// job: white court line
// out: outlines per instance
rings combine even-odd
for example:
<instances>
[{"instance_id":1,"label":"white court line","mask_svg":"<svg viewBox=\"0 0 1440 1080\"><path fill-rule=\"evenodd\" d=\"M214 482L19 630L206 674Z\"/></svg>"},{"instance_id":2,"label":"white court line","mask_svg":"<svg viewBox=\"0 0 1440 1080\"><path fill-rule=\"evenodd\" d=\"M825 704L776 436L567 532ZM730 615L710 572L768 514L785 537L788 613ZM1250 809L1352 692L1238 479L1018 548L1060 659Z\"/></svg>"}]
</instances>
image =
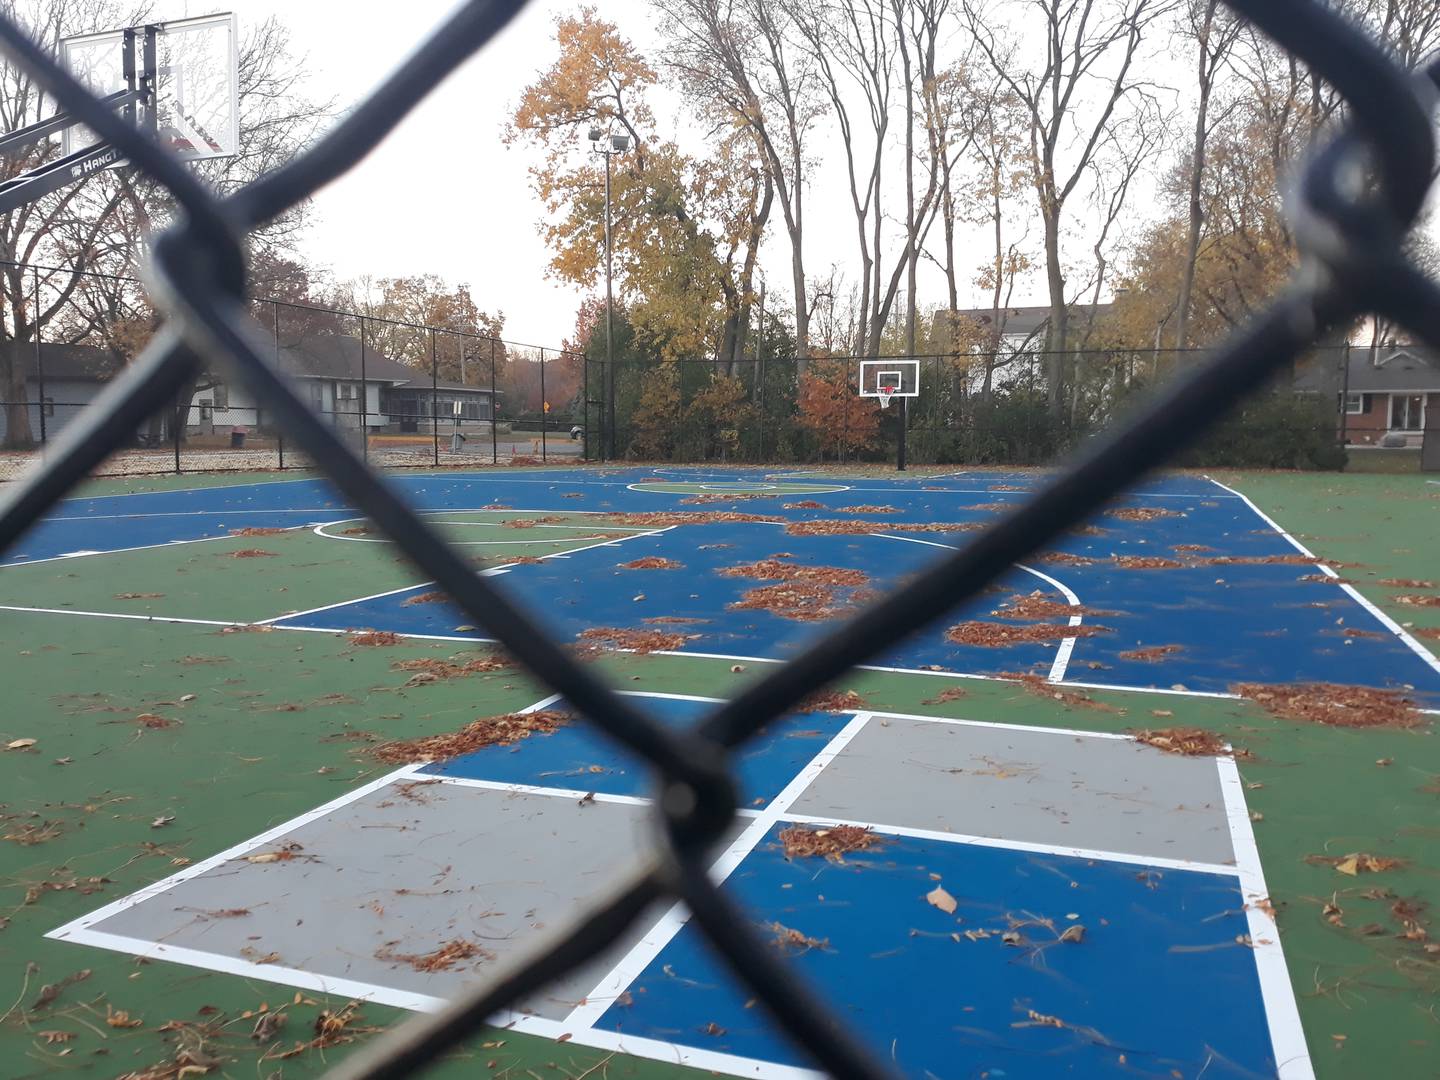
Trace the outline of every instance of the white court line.
<instances>
[{"instance_id":1,"label":"white court line","mask_svg":"<svg viewBox=\"0 0 1440 1080\"><path fill-rule=\"evenodd\" d=\"M1063 682L1077 639L1074 635L1061 640L1047 678L1047 682L1058 683ZM1070 605L1078 609L1082 606L1079 597L1070 588L1054 577L1024 564L1014 563L1016 568L1044 580L1063 594ZM904 536L882 533L872 533L876 537L930 546L954 551L960 549L953 545ZM1073 628L1082 625L1083 617L1079 612L1068 617L1068 625Z\"/></svg>"},{"instance_id":2,"label":"white court line","mask_svg":"<svg viewBox=\"0 0 1440 1080\"><path fill-rule=\"evenodd\" d=\"M186 539L175 539L153 544L138 545L133 547L102 550L87 550L71 552L53 556L0 563L0 570L19 567L39 565L51 562L93 556L119 554L224 540L247 539L232 533L226 533L215 536ZM285 527L285 531L296 531L310 527L310 522L301 525Z\"/></svg>"},{"instance_id":3,"label":"white court line","mask_svg":"<svg viewBox=\"0 0 1440 1080\"><path fill-rule=\"evenodd\" d=\"M1167 857L1073 847L920 828L899 826L825 816L785 813L780 820L810 825L831 826L844 825L860 827L877 833L1025 853L1071 857L1088 861L1107 862L1172 870L1200 872L1235 877L1240 873L1233 865L1174 859Z\"/></svg>"},{"instance_id":4,"label":"white court line","mask_svg":"<svg viewBox=\"0 0 1440 1080\"><path fill-rule=\"evenodd\" d=\"M1246 918L1260 984L1262 1000L1280 1080L1313 1080L1314 1072L1275 918L1259 905L1270 898L1240 776L1234 757L1217 757L1216 762L1244 903Z\"/></svg>"},{"instance_id":5,"label":"white court line","mask_svg":"<svg viewBox=\"0 0 1440 1080\"><path fill-rule=\"evenodd\" d=\"M249 624L238 624L232 621L223 621L131 613L97 612L74 609L64 609L7 605L0 605L0 611L84 616L125 620L226 627Z\"/></svg>"},{"instance_id":6,"label":"white court line","mask_svg":"<svg viewBox=\"0 0 1440 1080\"><path fill-rule=\"evenodd\" d=\"M408 775L409 779L461 787L506 793L560 798L645 807L652 805L653 800L640 797L574 789L567 789L528 784L500 782L421 771L425 766L417 766Z\"/></svg>"},{"instance_id":7,"label":"white court line","mask_svg":"<svg viewBox=\"0 0 1440 1080\"><path fill-rule=\"evenodd\" d=\"M283 620L293 619L433 586L434 580L390 590L375 594L345 600L304 610L282 614L261 621L254 625L271 625ZM618 546L626 540L662 534L676 527L667 526L575 548L563 552L538 557L546 560L570 556L599 547ZM446 635L402 634L402 636L427 639L490 642L494 639ZM510 563L493 567L481 572L482 576L494 576L501 572L508 571L522 564ZM277 626L276 629L295 630L327 630L330 628L290 627ZM354 519L342 519L342 522L331 522L315 528L320 528ZM345 633L344 628L332 632Z\"/></svg>"},{"instance_id":8,"label":"white court line","mask_svg":"<svg viewBox=\"0 0 1440 1080\"><path fill-rule=\"evenodd\" d=\"M823 770L868 723L871 713L859 712L849 721L715 859L708 875L718 885L730 875ZM676 903L658 919L644 936L595 986L566 1018L565 1024L589 1030L627 987L633 983L688 922L689 912L683 903Z\"/></svg>"},{"instance_id":9,"label":"white court line","mask_svg":"<svg viewBox=\"0 0 1440 1080\"><path fill-rule=\"evenodd\" d=\"M1429 667L1440 674L1440 660L1390 616L1348 583L1338 583L1339 587L1397 637ZM1260 518L1304 556L1319 559L1315 554L1262 510L1247 496L1208 476L1209 481L1240 498ZM1317 568L1326 576L1337 579L1341 576L1327 564L1320 562Z\"/></svg>"}]
</instances>

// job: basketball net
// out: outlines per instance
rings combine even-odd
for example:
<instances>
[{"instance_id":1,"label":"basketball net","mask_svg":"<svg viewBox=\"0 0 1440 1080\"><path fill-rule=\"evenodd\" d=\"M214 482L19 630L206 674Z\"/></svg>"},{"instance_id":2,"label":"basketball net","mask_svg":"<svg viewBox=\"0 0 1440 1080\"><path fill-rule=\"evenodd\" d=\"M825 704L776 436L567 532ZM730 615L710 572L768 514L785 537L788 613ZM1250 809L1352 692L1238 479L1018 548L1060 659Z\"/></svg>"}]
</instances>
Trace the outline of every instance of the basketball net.
<instances>
[{"instance_id":1,"label":"basketball net","mask_svg":"<svg viewBox=\"0 0 1440 1080\"><path fill-rule=\"evenodd\" d=\"M882 386L877 388L880 406L884 408L888 407L892 396L895 392L897 388L892 386Z\"/></svg>"}]
</instances>

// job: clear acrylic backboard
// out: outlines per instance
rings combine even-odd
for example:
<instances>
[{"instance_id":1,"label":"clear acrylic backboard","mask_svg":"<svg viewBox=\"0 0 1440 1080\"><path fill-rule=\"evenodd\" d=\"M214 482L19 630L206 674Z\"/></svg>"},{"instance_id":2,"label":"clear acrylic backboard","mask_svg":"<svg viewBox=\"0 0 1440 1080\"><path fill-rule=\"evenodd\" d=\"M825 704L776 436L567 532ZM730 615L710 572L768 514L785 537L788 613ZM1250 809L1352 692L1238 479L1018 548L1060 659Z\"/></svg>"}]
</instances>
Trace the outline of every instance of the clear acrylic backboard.
<instances>
[{"instance_id":1,"label":"clear acrylic backboard","mask_svg":"<svg viewBox=\"0 0 1440 1080\"><path fill-rule=\"evenodd\" d=\"M179 156L191 160L234 156L239 150L238 26L234 14L224 13L156 24L156 131L162 143ZM61 42L61 61L91 90L103 95L126 89L124 29L68 38ZM98 141L94 133L81 126L66 131L64 150L67 154ZM138 69L144 71L145 28L135 28Z\"/></svg>"}]
</instances>

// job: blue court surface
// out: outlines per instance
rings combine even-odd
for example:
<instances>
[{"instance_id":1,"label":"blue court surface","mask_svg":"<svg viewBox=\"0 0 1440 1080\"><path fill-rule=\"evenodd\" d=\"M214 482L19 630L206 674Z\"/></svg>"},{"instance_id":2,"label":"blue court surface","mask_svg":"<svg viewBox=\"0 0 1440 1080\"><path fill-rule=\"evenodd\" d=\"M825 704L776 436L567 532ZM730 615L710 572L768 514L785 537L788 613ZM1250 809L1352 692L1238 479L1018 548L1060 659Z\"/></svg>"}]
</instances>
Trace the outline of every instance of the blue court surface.
<instances>
[{"instance_id":1,"label":"blue court surface","mask_svg":"<svg viewBox=\"0 0 1440 1080\"><path fill-rule=\"evenodd\" d=\"M1297 563L1302 551L1242 496L1203 477L1156 477L1056 547L1012 571L1001 590L988 594L874 662L884 668L989 676L1021 672L1079 685L1224 693L1237 683L1331 682L1407 690L1426 707L1440 706L1440 666L1408 635L1326 567ZM797 565L858 570L869 578L864 587L836 589L835 619L872 593L896 586L1019 500L1040 481L1034 474L982 473L892 480L714 470L574 470L407 476L390 480L413 505L434 515L503 505L511 510L588 515L651 513L746 513L762 520L635 527L612 542L490 572L562 641L595 627L654 628L656 619L677 620L678 652L763 661L782 660L827 631L830 620L799 621L774 612L734 606L762 581L722 572L782 554ZM217 539L240 527L322 527L320 532L357 519L323 480L300 480L70 500L16 547L9 564ZM425 585L374 596L337 596L326 607L264 620L280 628L342 631L363 628L454 640L484 639L483 629L456 630L470 621L446 604L406 605ZM985 646L947 639L948 626L974 620L1023 628L1038 621L1076 626L1075 635ZM1071 609L1067 618L1024 619L996 611L1010 596L1031 593ZM837 535L792 533L809 521L873 521L873 528ZM649 555L679 561L684 568L666 573L632 571L620 565Z\"/></svg>"}]
</instances>

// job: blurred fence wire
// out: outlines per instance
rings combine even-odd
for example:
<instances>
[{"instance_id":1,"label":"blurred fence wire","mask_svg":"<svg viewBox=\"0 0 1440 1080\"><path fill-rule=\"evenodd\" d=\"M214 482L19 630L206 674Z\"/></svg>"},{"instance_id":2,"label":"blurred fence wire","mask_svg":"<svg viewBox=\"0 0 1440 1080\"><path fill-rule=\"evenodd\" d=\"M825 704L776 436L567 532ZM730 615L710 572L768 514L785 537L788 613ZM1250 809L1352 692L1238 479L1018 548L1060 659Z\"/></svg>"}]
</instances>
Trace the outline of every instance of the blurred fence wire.
<instances>
[{"instance_id":1,"label":"blurred fence wire","mask_svg":"<svg viewBox=\"0 0 1440 1080\"><path fill-rule=\"evenodd\" d=\"M568 654L490 580L479 576L397 496L341 431L313 411L275 360L273 342L246 302L245 232L285 211L354 166L460 63L496 35L524 0L472 0L454 13L403 65L307 153L224 200L210 193L182 164L110 112L13 23L0 17L0 45L69 112L119 149L133 167L167 190L176 207L175 224L156 239L150 274L153 304L166 318L154 340L52 441L45 465L7 487L0 502L0 551L6 548L199 374L208 357L284 426L288 437L469 616L602 732L648 761L655 775L655 844L640 866L585 911L437 1014L417 1017L348 1059L333 1074L349 1078L408 1076L479 1031L489 1017L535 993L557 976L596 956L658 900L678 898L727 964L817 1067L844 1077L880 1077L889 1070L847 1021L827 1010L760 940L733 902L708 876L711 853L734 819L737 799L730 753L810 693L941 616L1192 443L1233 404L1333 328L1371 311L1392 319L1433 347L1440 347L1440 289L1407 262L1402 245L1429 190L1435 162L1430 116L1437 67L1410 76L1328 6L1313 0L1231 0L1230 6L1336 88L1348 101L1348 120L1329 143L1315 151L1301 179L1293 225L1303 258L1294 280L1262 315L1216 348L1211 358L1167 386L1137 417L1090 442L1078 458L1015 511L767 676L753 681L688 732L672 730L647 717Z\"/></svg>"}]
</instances>

